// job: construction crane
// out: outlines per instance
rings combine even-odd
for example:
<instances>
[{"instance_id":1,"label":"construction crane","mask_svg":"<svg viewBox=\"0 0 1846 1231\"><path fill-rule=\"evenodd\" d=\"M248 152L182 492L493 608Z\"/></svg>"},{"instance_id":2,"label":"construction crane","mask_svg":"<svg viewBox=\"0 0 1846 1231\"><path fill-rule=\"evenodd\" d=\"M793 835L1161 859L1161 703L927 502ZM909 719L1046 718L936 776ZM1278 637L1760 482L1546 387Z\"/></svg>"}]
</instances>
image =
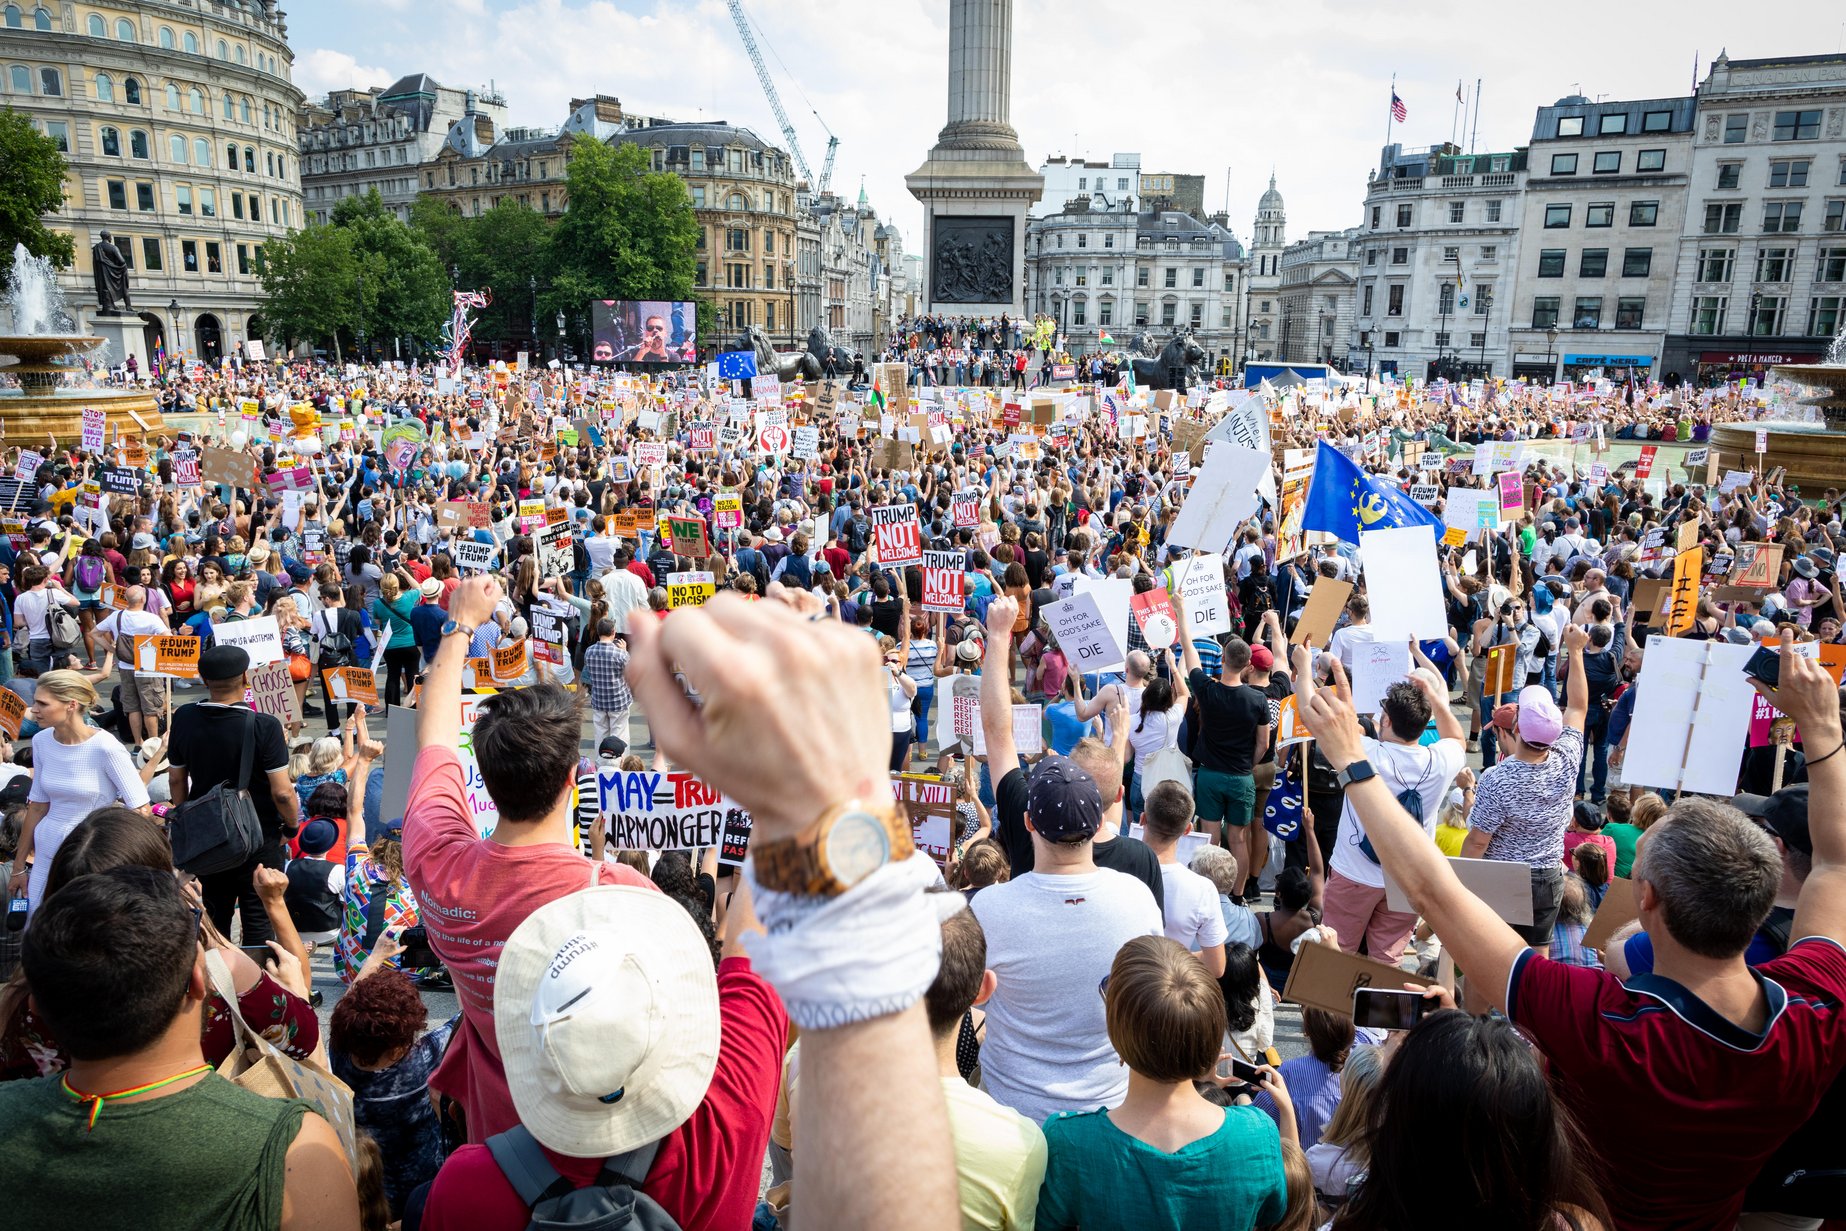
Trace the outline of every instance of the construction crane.
<instances>
[{"instance_id":1,"label":"construction crane","mask_svg":"<svg viewBox=\"0 0 1846 1231\"><path fill-rule=\"evenodd\" d=\"M783 106L773 80L768 72L740 0L727 0L730 11L765 95L771 107L800 175L815 187L816 195L824 193L829 185L839 139L828 130L829 137L826 157L820 178L816 181L801 150L795 130ZM815 111L816 120L826 126Z\"/></svg>"}]
</instances>

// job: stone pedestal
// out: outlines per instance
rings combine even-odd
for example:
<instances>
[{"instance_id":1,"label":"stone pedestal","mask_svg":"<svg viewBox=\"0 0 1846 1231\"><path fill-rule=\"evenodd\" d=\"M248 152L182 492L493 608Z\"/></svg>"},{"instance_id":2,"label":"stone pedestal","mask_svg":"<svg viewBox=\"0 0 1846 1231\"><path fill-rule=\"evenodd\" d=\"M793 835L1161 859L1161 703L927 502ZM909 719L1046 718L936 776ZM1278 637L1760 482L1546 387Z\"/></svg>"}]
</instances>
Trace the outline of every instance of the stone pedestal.
<instances>
[{"instance_id":1,"label":"stone pedestal","mask_svg":"<svg viewBox=\"0 0 1846 1231\"><path fill-rule=\"evenodd\" d=\"M151 371L150 355L146 345L145 323L138 315L116 316L92 315L85 327L89 334L103 339L108 346L98 363L108 367L120 366L130 354L136 357L137 371L144 376Z\"/></svg>"},{"instance_id":2,"label":"stone pedestal","mask_svg":"<svg viewBox=\"0 0 1846 1231\"><path fill-rule=\"evenodd\" d=\"M906 187L925 206L923 309L953 315L1025 315L1023 268L1026 211L1043 195L1043 178L1031 169L1009 120L1012 17L1012 0L951 0L948 119L925 163L906 178Z\"/></svg>"}]
</instances>

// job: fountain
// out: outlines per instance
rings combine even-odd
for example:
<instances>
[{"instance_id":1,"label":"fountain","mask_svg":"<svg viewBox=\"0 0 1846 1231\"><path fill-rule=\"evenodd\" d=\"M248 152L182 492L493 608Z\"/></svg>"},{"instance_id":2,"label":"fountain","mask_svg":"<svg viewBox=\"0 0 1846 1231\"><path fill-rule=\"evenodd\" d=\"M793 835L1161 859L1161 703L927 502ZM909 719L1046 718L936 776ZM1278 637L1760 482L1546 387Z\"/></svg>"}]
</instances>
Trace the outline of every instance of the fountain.
<instances>
[{"instance_id":1,"label":"fountain","mask_svg":"<svg viewBox=\"0 0 1846 1231\"><path fill-rule=\"evenodd\" d=\"M1774 376L1820 392L1801 403L1819 410L1822 423L1763 422L1729 424L1715 427L1710 438L1722 469L1753 469L1756 463L1755 434L1760 427L1769 430L1769 448L1761 463L1765 470L1779 466L1788 468L1788 481L1812 499L1828 488L1846 488L1846 329L1840 330L1820 363L1780 364L1771 369Z\"/></svg>"},{"instance_id":2,"label":"fountain","mask_svg":"<svg viewBox=\"0 0 1846 1231\"><path fill-rule=\"evenodd\" d=\"M0 389L0 420L13 438L27 443L48 434L73 445L81 438L82 410L93 405L103 407L118 434L134 434L163 426L155 397L148 392L63 386L66 378L83 373L83 355L104 344L103 339L67 331L70 316L48 260L32 256L21 244L15 250L8 300L14 332L0 336L0 374L17 380L19 390Z\"/></svg>"}]
</instances>

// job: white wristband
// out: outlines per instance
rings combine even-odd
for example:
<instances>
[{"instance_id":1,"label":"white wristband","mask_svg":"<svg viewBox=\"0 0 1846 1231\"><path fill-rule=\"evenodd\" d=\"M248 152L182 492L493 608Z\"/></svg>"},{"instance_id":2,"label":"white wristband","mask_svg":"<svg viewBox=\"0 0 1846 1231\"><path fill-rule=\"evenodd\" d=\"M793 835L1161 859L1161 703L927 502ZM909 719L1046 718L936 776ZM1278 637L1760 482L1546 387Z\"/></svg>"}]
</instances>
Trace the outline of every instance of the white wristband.
<instances>
[{"instance_id":1,"label":"white wristband","mask_svg":"<svg viewBox=\"0 0 1846 1231\"><path fill-rule=\"evenodd\" d=\"M829 899L769 890L757 883L752 860L746 860L744 872L750 881L753 907L765 931L744 936L755 969L776 988L795 1024L804 1030L832 1028L900 1012L919 1001L934 979L942 957L938 906L925 891L942 879L930 857L917 851L906 861L886 865L843 894Z\"/></svg>"}]
</instances>

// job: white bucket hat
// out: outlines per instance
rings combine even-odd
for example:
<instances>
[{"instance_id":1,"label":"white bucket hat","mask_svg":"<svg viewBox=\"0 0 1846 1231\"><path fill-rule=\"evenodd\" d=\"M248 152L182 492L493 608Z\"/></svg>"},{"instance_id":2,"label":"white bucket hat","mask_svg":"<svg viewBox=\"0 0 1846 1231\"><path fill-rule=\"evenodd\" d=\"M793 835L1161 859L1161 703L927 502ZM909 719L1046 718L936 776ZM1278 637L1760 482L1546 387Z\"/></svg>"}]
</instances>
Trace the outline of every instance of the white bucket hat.
<instances>
[{"instance_id":1,"label":"white bucket hat","mask_svg":"<svg viewBox=\"0 0 1846 1231\"><path fill-rule=\"evenodd\" d=\"M503 1066L519 1120L543 1146L570 1157L597 1158L619 1155L665 1136L686 1121L704 1098L715 1070L721 1036L717 986L708 943L683 907L661 892L629 886L597 886L550 902L526 918L506 942L499 961L494 992L495 1027Z\"/></svg>"}]
</instances>

